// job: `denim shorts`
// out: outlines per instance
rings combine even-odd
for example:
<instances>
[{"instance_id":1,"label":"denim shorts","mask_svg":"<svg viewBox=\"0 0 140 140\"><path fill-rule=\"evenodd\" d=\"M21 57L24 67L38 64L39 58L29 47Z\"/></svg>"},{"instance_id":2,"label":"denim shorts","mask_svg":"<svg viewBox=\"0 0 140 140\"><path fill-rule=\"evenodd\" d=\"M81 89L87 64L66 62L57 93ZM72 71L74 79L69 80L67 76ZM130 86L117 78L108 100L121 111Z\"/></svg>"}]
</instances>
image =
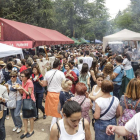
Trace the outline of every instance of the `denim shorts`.
<instances>
[{"instance_id":1,"label":"denim shorts","mask_svg":"<svg viewBox=\"0 0 140 140\"><path fill-rule=\"evenodd\" d=\"M108 136L106 133L106 127L109 125L117 125L116 121L116 117L110 120L100 120L100 119L95 121L94 127L95 133L95 140L115 140L115 135Z\"/></svg>"}]
</instances>

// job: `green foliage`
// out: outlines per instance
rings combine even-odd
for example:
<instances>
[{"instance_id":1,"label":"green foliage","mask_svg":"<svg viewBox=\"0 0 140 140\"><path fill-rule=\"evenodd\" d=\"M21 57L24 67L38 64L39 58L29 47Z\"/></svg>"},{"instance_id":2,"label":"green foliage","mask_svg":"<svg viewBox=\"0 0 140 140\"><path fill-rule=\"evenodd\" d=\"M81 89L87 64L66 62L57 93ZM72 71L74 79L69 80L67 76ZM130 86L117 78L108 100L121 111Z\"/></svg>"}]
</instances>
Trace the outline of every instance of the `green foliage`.
<instances>
[{"instance_id":1,"label":"green foliage","mask_svg":"<svg viewBox=\"0 0 140 140\"><path fill-rule=\"evenodd\" d=\"M102 38L108 31L107 29L110 23L108 22L109 15L105 6L105 0L96 0L92 3L87 0L5 0L1 0L0 11L0 15L1 17L17 21L26 23L43 27L48 28L54 29L59 31L67 36L72 37L78 38L83 37L87 39L93 40L94 39L102 39Z\"/></svg>"},{"instance_id":2,"label":"green foliage","mask_svg":"<svg viewBox=\"0 0 140 140\"><path fill-rule=\"evenodd\" d=\"M133 31L140 32L140 0L131 0L131 4L123 11L121 13L119 10L119 12L113 21L112 24L114 32L125 28L128 29L132 30Z\"/></svg>"}]
</instances>

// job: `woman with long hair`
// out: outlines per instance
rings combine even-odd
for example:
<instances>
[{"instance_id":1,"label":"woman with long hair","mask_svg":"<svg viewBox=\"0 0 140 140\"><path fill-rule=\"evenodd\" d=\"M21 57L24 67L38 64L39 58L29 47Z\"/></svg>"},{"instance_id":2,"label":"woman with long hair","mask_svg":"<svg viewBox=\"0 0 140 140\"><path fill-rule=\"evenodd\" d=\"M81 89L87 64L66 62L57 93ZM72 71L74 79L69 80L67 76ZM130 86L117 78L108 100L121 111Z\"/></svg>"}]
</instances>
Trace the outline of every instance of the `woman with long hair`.
<instances>
[{"instance_id":1,"label":"woman with long hair","mask_svg":"<svg viewBox=\"0 0 140 140\"><path fill-rule=\"evenodd\" d=\"M70 63L66 63L65 66L66 72L64 72L64 73L66 77L67 78L73 82L71 90L72 93L75 94L75 81L77 81L77 76L75 72L70 69L70 65L71 67Z\"/></svg>"},{"instance_id":2,"label":"woman with long hair","mask_svg":"<svg viewBox=\"0 0 140 140\"><path fill-rule=\"evenodd\" d=\"M50 139L48 140L73 140L71 139L80 140L91 140L90 126L88 121L86 119L82 118L82 110L80 104L75 101L68 101L64 104L63 109L63 119L59 120L59 122L53 125L52 130L51 128Z\"/></svg>"},{"instance_id":3,"label":"woman with long hair","mask_svg":"<svg viewBox=\"0 0 140 140\"><path fill-rule=\"evenodd\" d=\"M105 66L103 70L104 79L107 80L112 80L113 78L112 73L113 75L113 66L109 61Z\"/></svg>"},{"instance_id":4,"label":"woman with long hair","mask_svg":"<svg viewBox=\"0 0 140 140\"><path fill-rule=\"evenodd\" d=\"M43 119L46 119L45 110L43 106L42 107L42 103L43 97L44 89L42 81L44 80L43 76L40 71L39 65L37 63L33 65L32 69L33 73L31 77L32 79L32 81L34 85L34 92L36 99L36 104L37 112L37 116L35 120L35 121L38 120L39 116L38 118L38 109L40 109L42 111L43 115Z\"/></svg>"},{"instance_id":5,"label":"woman with long hair","mask_svg":"<svg viewBox=\"0 0 140 140\"><path fill-rule=\"evenodd\" d=\"M107 62L107 60L106 59L102 59L101 63L100 64L99 70L103 71L104 68Z\"/></svg>"},{"instance_id":6,"label":"woman with long hair","mask_svg":"<svg viewBox=\"0 0 140 140\"><path fill-rule=\"evenodd\" d=\"M126 71L126 76L131 79L135 78L134 77L134 73L133 69L131 65L131 59L129 55L130 54L125 53L127 54L124 54L124 59L122 63L124 67L125 73Z\"/></svg>"},{"instance_id":7,"label":"woman with long hair","mask_svg":"<svg viewBox=\"0 0 140 140\"><path fill-rule=\"evenodd\" d=\"M89 91L90 83L90 74L88 70L88 64L86 63L85 62L82 66L82 67L79 78L79 82L84 83L86 85L87 89L87 91Z\"/></svg>"},{"instance_id":8,"label":"woman with long hair","mask_svg":"<svg viewBox=\"0 0 140 140\"><path fill-rule=\"evenodd\" d=\"M98 66L97 68L98 63L96 59L92 61L92 65L90 69L90 75L91 73L90 80L90 88L92 89L95 84L96 86L96 75L98 72Z\"/></svg>"},{"instance_id":9,"label":"woman with long hair","mask_svg":"<svg viewBox=\"0 0 140 140\"><path fill-rule=\"evenodd\" d=\"M123 110L126 109L125 104L125 100L126 98L126 103L129 104L131 104L133 108L134 108L137 102L140 98L140 93L139 95L140 91L140 80L139 80L135 78L133 79L129 82L127 86L125 95L122 95L120 100L121 110L121 115L123 114ZM136 111L137 113L140 112L140 101L139 104L137 106Z\"/></svg>"},{"instance_id":10,"label":"woman with long hair","mask_svg":"<svg viewBox=\"0 0 140 140\"><path fill-rule=\"evenodd\" d=\"M104 79L104 78L103 74L99 73L96 75L96 81L97 85L94 85L92 89L92 91L89 96L89 97L92 101L93 106L92 104L92 111L94 115L95 109L95 100L101 96L102 96L101 85Z\"/></svg>"}]
</instances>

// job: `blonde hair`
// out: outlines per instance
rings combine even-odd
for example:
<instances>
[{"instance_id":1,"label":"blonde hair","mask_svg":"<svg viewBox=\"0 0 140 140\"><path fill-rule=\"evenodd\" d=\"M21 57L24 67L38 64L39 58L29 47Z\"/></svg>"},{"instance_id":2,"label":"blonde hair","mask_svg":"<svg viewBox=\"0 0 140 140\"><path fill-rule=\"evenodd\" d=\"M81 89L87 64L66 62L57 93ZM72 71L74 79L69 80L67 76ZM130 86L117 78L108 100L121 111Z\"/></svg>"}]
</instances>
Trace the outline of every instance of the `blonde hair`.
<instances>
[{"instance_id":1,"label":"blonde hair","mask_svg":"<svg viewBox=\"0 0 140 140\"><path fill-rule=\"evenodd\" d=\"M104 78L105 78L109 75L111 80L112 80L113 68L113 66L109 61L105 66L103 70Z\"/></svg>"},{"instance_id":2,"label":"blonde hair","mask_svg":"<svg viewBox=\"0 0 140 140\"><path fill-rule=\"evenodd\" d=\"M135 100L140 98L140 80L138 80L135 78L131 80L128 84L126 90L126 94L125 94L127 97L132 99Z\"/></svg>"},{"instance_id":3,"label":"blonde hair","mask_svg":"<svg viewBox=\"0 0 140 140\"><path fill-rule=\"evenodd\" d=\"M61 85L64 90L67 90L69 84L72 84L72 81L68 79L66 79L62 81Z\"/></svg>"}]
</instances>

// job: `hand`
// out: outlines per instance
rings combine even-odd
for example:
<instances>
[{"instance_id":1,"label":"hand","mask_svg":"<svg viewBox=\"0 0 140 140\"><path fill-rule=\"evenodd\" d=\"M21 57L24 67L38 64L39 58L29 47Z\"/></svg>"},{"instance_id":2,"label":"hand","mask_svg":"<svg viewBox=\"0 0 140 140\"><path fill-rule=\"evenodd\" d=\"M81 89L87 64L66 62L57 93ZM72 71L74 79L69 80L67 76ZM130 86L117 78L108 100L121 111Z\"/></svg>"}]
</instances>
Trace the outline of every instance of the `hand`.
<instances>
[{"instance_id":1,"label":"hand","mask_svg":"<svg viewBox=\"0 0 140 140\"><path fill-rule=\"evenodd\" d=\"M110 125L108 126L107 126L106 130L106 134L109 135L114 135L115 130L116 126Z\"/></svg>"},{"instance_id":2,"label":"hand","mask_svg":"<svg viewBox=\"0 0 140 140\"><path fill-rule=\"evenodd\" d=\"M8 87L8 86L7 82L6 84L3 85L7 87Z\"/></svg>"},{"instance_id":3,"label":"hand","mask_svg":"<svg viewBox=\"0 0 140 140\"><path fill-rule=\"evenodd\" d=\"M0 97L0 101L2 101L2 97Z\"/></svg>"}]
</instances>

